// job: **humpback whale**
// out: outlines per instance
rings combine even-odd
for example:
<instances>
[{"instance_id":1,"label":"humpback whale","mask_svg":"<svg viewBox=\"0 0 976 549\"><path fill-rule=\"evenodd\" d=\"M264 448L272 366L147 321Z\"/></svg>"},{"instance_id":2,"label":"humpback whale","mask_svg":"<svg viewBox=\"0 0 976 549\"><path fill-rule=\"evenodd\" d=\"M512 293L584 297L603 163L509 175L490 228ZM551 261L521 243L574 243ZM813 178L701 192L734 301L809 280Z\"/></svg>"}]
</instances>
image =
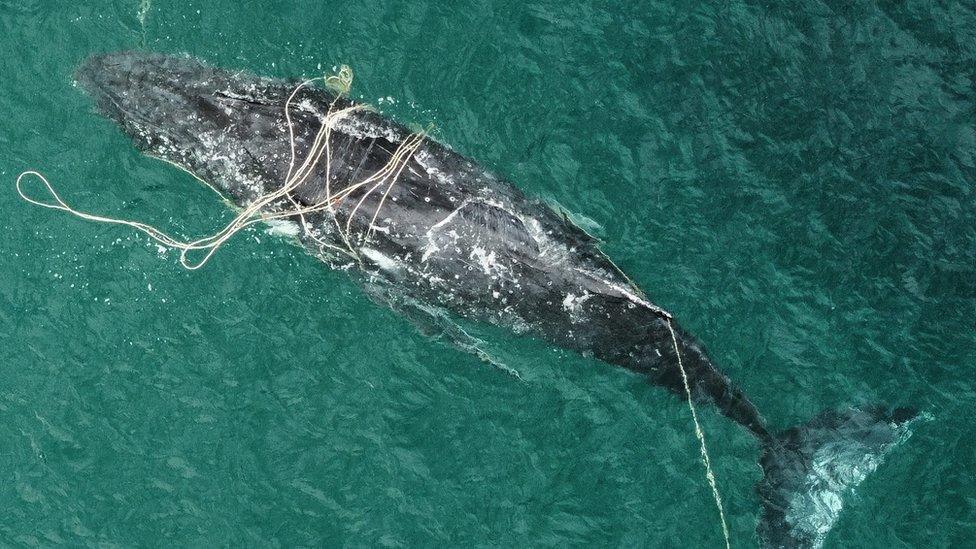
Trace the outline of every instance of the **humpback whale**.
<instances>
[{"instance_id":1,"label":"humpback whale","mask_svg":"<svg viewBox=\"0 0 976 549\"><path fill-rule=\"evenodd\" d=\"M92 56L77 69L75 80L93 98L98 112L114 121L141 151L181 167L209 185L237 208L246 208L270 195L261 208L301 225L297 238L313 255L346 272L368 292L416 322L443 328L438 315L489 323L630 370L655 385L699 405L709 405L753 435L759 444L762 477L756 488L761 505L757 534L761 545L773 547L818 547L840 514L844 495L876 469L888 450L909 436L916 409L880 405L826 411L799 426L776 432L747 397L710 359L701 343L655 303L600 250L598 241L542 200L527 195L510 182L436 140L412 130L329 89L214 67L191 57L129 51ZM298 168L305 176L286 192L274 195ZM369 176L393 165L396 173L373 186ZM319 138L328 124L327 152Z\"/></svg>"}]
</instances>

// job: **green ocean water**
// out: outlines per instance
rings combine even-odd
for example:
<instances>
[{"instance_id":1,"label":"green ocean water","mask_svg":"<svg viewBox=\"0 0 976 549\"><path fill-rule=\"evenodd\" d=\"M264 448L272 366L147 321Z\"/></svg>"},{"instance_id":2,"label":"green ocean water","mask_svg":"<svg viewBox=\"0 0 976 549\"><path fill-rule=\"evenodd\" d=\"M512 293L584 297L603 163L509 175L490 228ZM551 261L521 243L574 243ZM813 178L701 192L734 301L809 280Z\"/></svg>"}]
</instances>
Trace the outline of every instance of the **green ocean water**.
<instances>
[{"instance_id":1,"label":"green ocean water","mask_svg":"<svg viewBox=\"0 0 976 549\"><path fill-rule=\"evenodd\" d=\"M72 83L73 68L91 53L133 48L195 55L215 64L278 77L313 76L344 62L355 70L354 94L404 122L435 123L435 137L587 220L612 258L659 304L675 314L778 429L798 424L824 409L878 402L917 406L932 417L848 498L827 547L966 547L976 543L976 191L976 6L971 2L426 2L156 1L141 3L0 0L0 518L1 546L600 546L719 547L723 542L685 403L630 373L495 330L478 331L491 355L521 373L520 380L424 335L287 240L257 228L234 239L203 269L190 273L141 235L31 206L17 198L13 181L22 170L39 169L77 208L151 222L187 236L204 235L232 216L209 190L182 172L140 154ZM749 435L708 408L701 414L736 548L756 546L758 447Z\"/></svg>"}]
</instances>

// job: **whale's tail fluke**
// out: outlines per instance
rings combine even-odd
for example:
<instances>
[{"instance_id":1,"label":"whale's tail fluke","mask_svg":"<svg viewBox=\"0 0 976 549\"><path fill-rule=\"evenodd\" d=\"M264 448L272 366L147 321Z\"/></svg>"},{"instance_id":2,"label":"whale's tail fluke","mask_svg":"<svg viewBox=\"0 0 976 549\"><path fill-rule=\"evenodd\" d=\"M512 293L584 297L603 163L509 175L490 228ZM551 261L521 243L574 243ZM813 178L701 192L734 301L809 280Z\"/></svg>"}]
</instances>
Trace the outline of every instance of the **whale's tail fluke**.
<instances>
[{"instance_id":1,"label":"whale's tail fluke","mask_svg":"<svg viewBox=\"0 0 976 549\"><path fill-rule=\"evenodd\" d=\"M918 415L915 409L875 407L823 413L805 424L785 431L766 440L760 462L764 475L757 488L763 507L758 532L765 547L820 547L841 512L844 493L855 487L876 469L890 449L910 436L909 426Z\"/></svg>"}]
</instances>

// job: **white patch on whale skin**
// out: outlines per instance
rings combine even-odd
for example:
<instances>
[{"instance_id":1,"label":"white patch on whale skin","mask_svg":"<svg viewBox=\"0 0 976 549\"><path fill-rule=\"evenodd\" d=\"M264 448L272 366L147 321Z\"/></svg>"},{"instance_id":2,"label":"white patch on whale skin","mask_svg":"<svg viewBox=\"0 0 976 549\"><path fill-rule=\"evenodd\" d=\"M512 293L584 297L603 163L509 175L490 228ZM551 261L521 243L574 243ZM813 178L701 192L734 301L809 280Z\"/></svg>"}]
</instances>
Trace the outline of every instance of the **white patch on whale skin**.
<instances>
[{"instance_id":1,"label":"white patch on whale skin","mask_svg":"<svg viewBox=\"0 0 976 549\"><path fill-rule=\"evenodd\" d=\"M403 141L406 137L393 124L377 124L374 122L354 113L353 115L343 117L336 121L334 128L338 131L347 135L360 139L373 139L382 138L387 140L392 143L397 143Z\"/></svg>"},{"instance_id":2,"label":"white patch on whale skin","mask_svg":"<svg viewBox=\"0 0 976 549\"><path fill-rule=\"evenodd\" d=\"M421 263L425 263L431 256L440 249L431 241L424 247L424 251L421 259Z\"/></svg>"},{"instance_id":3,"label":"white patch on whale skin","mask_svg":"<svg viewBox=\"0 0 976 549\"><path fill-rule=\"evenodd\" d=\"M436 166L438 162L436 158L429 154L426 150L420 149L414 155L414 159L426 172L428 176L441 185L450 188L455 187L455 181L451 175L445 173Z\"/></svg>"},{"instance_id":4,"label":"white patch on whale skin","mask_svg":"<svg viewBox=\"0 0 976 549\"><path fill-rule=\"evenodd\" d=\"M421 263L424 263L434 254L441 250L434 241L436 231L445 225L452 222L461 210L471 202L470 199L462 202L460 206L454 210L443 219L429 228L426 235L428 242L425 246L421 259ZM454 231L453 237L456 242L458 235Z\"/></svg>"},{"instance_id":5,"label":"white patch on whale skin","mask_svg":"<svg viewBox=\"0 0 976 549\"><path fill-rule=\"evenodd\" d=\"M267 227L265 231L269 235L289 237L297 237L301 231L297 223L291 221L280 219L272 219L266 221Z\"/></svg>"},{"instance_id":6,"label":"white patch on whale skin","mask_svg":"<svg viewBox=\"0 0 976 549\"><path fill-rule=\"evenodd\" d=\"M570 317L573 322L577 322L580 320L579 315L582 311L582 304L594 295L584 290L583 295L577 296L572 293L568 293L562 302L563 309L568 312Z\"/></svg>"},{"instance_id":7,"label":"white patch on whale skin","mask_svg":"<svg viewBox=\"0 0 976 549\"><path fill-rule=\"evenodd\" d=\"M378 266L382 270L390 271L397 270L399 266L395 260L372 248L362 247L359 252Z\"/></svg>"},{"instance_id":8,"label":"white patch on whale skin","mask_svg":"<svg viewBox=\"0 0 976 549\"><path fill-rule=\"evenodd\" d=\"M501 270L496 260L496 255L494 251L489 251L477 245L473 246L469 258L478 262L485 274L491 274L495 270Z\"/></svg>"}]
</instances>

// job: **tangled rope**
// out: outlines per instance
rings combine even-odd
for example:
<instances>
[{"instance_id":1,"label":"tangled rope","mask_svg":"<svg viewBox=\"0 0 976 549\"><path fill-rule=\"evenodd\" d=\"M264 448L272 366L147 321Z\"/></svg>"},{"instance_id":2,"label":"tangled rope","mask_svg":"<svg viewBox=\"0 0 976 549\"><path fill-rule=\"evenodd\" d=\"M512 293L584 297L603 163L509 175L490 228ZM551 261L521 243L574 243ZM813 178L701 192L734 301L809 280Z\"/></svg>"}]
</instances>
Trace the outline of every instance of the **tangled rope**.
<instances>
[{"instance_id":1,"label":"tangled rope","mask_svg":"<svg viewBox=\"0 0 976 549\"><path fill-rule=\"evenodd\" d=\"M146 223L92 214L74 209L61 198L47 179L40 173L32 170L21 173L16 180L16 189L21 198L33 204L47 208L61 210L90 221L128 226L144 233L163 246L180 250L180 263L185 269L194 270L204 266L221 246L238 232L256 223L297 216L306 235L321 245L344 253L358 260L358 250L374 233L374 224L390 193L407 165L426 137L426 131L411 134L399 145L385 165L364 180L352 183L333 195L331 187L332 174L331 143L332 131L340 120L365 109L366 105L356 104L336 109L338 99L349 92L353 76L348 66L342 65L337 74L309 79L296 86L285 103L284 111L289 137L290 156L288 169L283 186L258 197L222 229L209 236L190 241L180 240ZM319 80L338 91L322 121L308 153L296 170L297 159L294 126L291 115L291 105L299 91ZM325 163L325 198L313 205L301 205L292 193L312 176L324 156ZM307 221L306 214L328 212L345 247L339 247L316 236ZM378 191L383 192L369 222L357 239L353 234L353 220L368 198ZM55 202L44 202L28 196L21 185L26 177L36 177L46 188ZM340 223L336 207L360 190L364 191L344 222ZM189 253L200 251L204 254L198 260L191 260ZM286 199L289 205L283 208L278 205Z\"/></svg>"}]
</instances>

